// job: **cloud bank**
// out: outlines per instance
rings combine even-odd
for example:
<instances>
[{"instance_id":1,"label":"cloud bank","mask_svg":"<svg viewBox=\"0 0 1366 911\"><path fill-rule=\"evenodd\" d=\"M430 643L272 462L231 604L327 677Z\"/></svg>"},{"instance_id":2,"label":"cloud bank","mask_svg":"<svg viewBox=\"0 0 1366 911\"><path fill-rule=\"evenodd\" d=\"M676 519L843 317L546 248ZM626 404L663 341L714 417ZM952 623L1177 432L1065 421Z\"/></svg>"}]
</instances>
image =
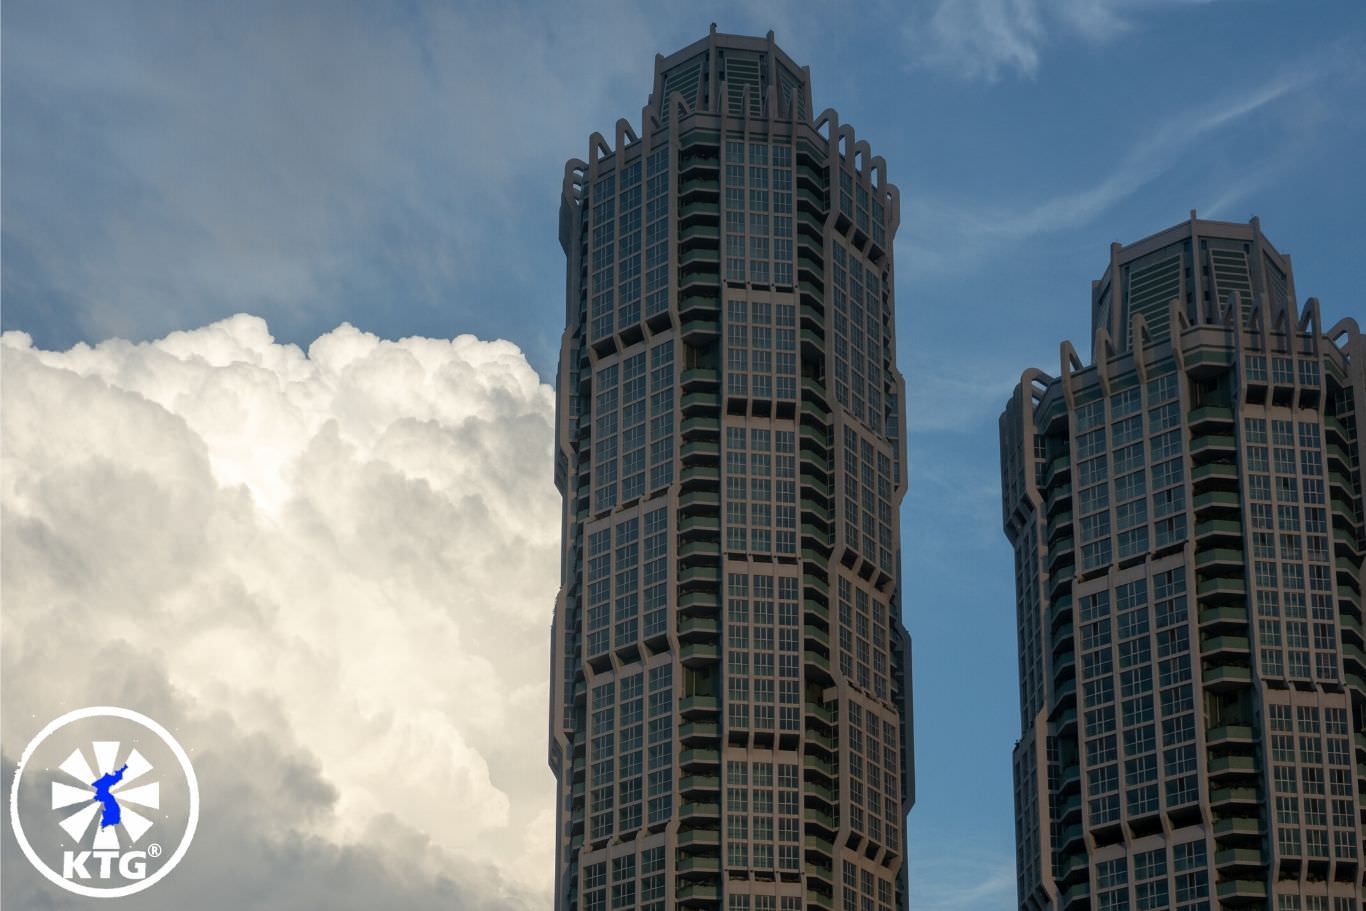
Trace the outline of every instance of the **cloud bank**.
<instances>
[{"instance_id":1,"label":"cloud bank","mask_svg":"<svg viewBox=\"0 0 1366 911\"><path fill-rule=\"evenodd\" d=\"M0 735L7 778L24 743L49 719L83 704L125 704L167 723L194 757L205 804L200 832L185 862L164 883L124 902L131 908L530 908L547 904L552 871L553 787L545 762L548 626L557 577L559 501L552 485L553 397L513 343L472 338L383 340L343 324L302 349L274 343L264 320L242 315L138 346L119 340L57 352L37 350L25 333L5 333L3 340L3 719ZM2 903L19 907L67 907L70 899L29 869L5 835Z\"/></svg>"}]
</instances>

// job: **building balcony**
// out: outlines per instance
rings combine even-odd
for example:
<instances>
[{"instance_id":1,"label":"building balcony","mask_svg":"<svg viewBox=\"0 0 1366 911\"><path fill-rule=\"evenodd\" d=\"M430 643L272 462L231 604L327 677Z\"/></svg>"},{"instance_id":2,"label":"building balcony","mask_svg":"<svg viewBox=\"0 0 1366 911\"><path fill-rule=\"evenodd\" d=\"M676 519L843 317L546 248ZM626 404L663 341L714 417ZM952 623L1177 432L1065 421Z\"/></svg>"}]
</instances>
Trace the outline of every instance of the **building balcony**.
<instances>
[{"instance_id":1,"label":"building balcony","mask_svg":"<svg viewBox=\"0 0 1366 911\"><path fill-rule=\"evenodd\" d=\"M1220 544L1218 543L1241 545L1242 537L1242 525L1237 519L1210 518L1196 523L1195 534L1202 546Z\"/></svg>"},{"instance_id":2,"label":"building balcony","mask_svg":"<svg viewBox=\"0 0 1366 911\"><path fill-rule=\"evenodd\" d=\"M1201 652L1205 657L1216 656L1225 656L1246 657L1250 649L1249 638L1245 635L1236 635L1222 634L1201 639Z\"/></svg>"},{"instance_id":3,"label":"building balcony","mask_svg":"<svg viewBox=\"0 0 1366 911\"><path fill-rule=\"evenodd\" d=\"M1245 555L1241 549L1225 547L1208 547L1197 550L1195 563L1199 569L1211 572L1219 572L1223 574L1236 573L1240 576L1246 564Z\"/></svg>"},{"instance_id":4,"label":"building balcony","mask_svg":"<svg viewBox=\"0 0 1366 911\"><path fill-rule=\"evenodd\" d=\"M1234 452L1236 448L1235 438L1231 435L1212 432L1202 432L1192 437L1190 444L1190 452L1193 459L1199 463L1217 460Z\"/></svg>"},{"instance_id":5,"label":"building balcony","mask_svg":"<svg viewBox=\"0 0 1366 911\"><path fill-rule=\"evenodd\" d=\"M1188 424L1192 429L1199 428L1213 429L1224 428L1232 428L1234 423L1234 417L1232 409L1227 406L1206 405L1192 410L1188 416Z\"/></svg>"},{"instance_id":6,"label":"building balcony","mask_svg":"<svg viewBox=\"0 0 1366 911\"><path fill-rule=\"evenodd\" d=\"M1216 888L1216 894L1222 903L1226 904L1240 901L1248 903L1264 903L1266 899L1266 884L1263 880L1250 878L1225 880L1218 882Z\"/></svg>"},{"instance_id":7,"label":"building balcony","mask_svg":"<svg viewBox=\"0 0 1366 911\"><path fill-rule=\"evenodd\" d=\"M799 186L804 184L811 190L823 192L827 186L828 176L824 171L798 162L796 169L796 176Z\"/></svg>"},{"instance_id":8,"label":"building balcony","mask_svg":"<svg viewBox=\"0 0 1366 911\"><path fill-rule=\"evenodd\" d=\"M809 641L814 642L828 650L830 643L829 635L827 631L810 623L804 624L804 637Z\"/></svg>"},{"instance_id":9,"label":"building balcony","mask_svg":"<svg viewBox=\"0 0 1366 911\"><path fill-rule=\"evenodd\" d=\"M839 824L830 814L816 809L806 808L803 813L803 818L807 825L820 828L833 835L838 832Z\"/></svg>"},{"instance_id":10,"label":"building balcony","mask_svg":"<svg viewBox=\"0 0 1366 911\"><path fill-rule=\"evenodd\" d=\"M720 779L718 775L689 775L683 777L679 783L679 791L685 795L719 794L720 786Z\"/></svg>"},{"instance_id":11,"label":"building balcony","mask_svg":"<svg viewBox=\"0 0 1366 911\"><path fill-rule=\"evenodd\" d=\"M692 640L698 638L714 638L719 637L720 629L720 624L718 619L714 617L703 617L689 616L680 618L677 627L679 638L685 640Z\"/></svg>"},{"instance_id":12,"label":"building balcony","mask_svg":"<svg viewBox=\"0 0 1366 911\"><path fill-rule=\"evenodd\" d=\"M687 340L694 343L703 343L717 340L720 335L720 324L717 319L703 318L683 320L680 329L680 334Z\"/></svg>"},{"instance_id":13,"label":"building balcony","mask_svg":"<svg viewBox=\"0 0 1366 911\"><path fill-rule=\"evenodd\" d=\"M679 206L677 216L680 227L684 227L696 223L719 224L720 218L720 211L718 201L714 200L692 201Z\"/></svg>"},{"instance_id":14,"label":"building balcony","mask_svg":"<svg viewBox=\"0 0 1366 911\"><path fill-rule=\"evenodd\" d=\"M719 196L720 186L718 179L714 176L708 176L698 171L698 176L685 178L679 181L677 187L679 198L684 201L690 201L690 199L714 199Z\"/></svg>"},{"instance_id":15,"label":"building balcony","mask_svg":"<svg viewBox=\"0 0 1366 911\"><path fill-rule=\"evenodd\" d=\"M1199 612L1199 623L1202 628L1211 632L1234 629L1245 631L1249 620L1246 607L1241 604L1224 604L1213 606L1202 607Z\"/></svg>"},{"instance_id":16,"label":"building balcony","mask_svg":"<svg viewBox=\"0 0 1366 911\"><path fill-rule=\"evenodd\" d=\"M1219 578L1203 579L1197 583L1197 594L1202 606L1208 604L1243 603L1246 598L1246 589L1245 582L1240 578L1217 577Z\"/></svg>"},{"instance_id":17,"label":"building balcony","mask_svg":"<svg viewBox=\"0 0 1366 911\"><path fill-rule=\"evenodd\" d=\"M696 510L716 513L719 509L719 492L713 488L708 488L684 493L680 495L679 504L681 510Z\"/></svg>"},{"instance_id":18,"label":"building balcony","mask_svg":"<svg viewBox=\"0 0 1366 911\"><path fill-rule=\"evenodd\" d=\"M1192 469L1191 479L1197 493L1213 488L1236 490L1239 480L1238 470L1236 465L1226 462L1211 462Z\"/></svg>"},{"instance_id":19,"label":"building balcony","mask_svg":"<svg viewBox=\"0 0 1366 911\"><path fill-rule=\"evenodd\" d=\"M680 614L686 614L690 615L703 614L714 616L719 610L719 596L714 589L710 590L691 591L679 594L677 598L678 610Z\"/></svg>"},{"instance_id":20,"label":"building balcony","mask_svg":"<svg viewBox=\"0 0 1366 911\"><path fill-rule=\"evenodd\" d=\"M715 541L720 532L720 522L719 517L694 514L688 514L678 519L678 532L681 538L703 537Z\"/></svg>"},{"instance_id":21,"label":"building balcony","mask_svg":"<svg viewBox=\"0 0 1366 911\"><path fill-rule=\"evenodd\" d=\"M1203 681L1207 689L1214 691L1222 691L1251 686L1252 676L1250 667L1242 665L1222 665L1209 668L1203 671Z\"/></svg>"},{"instance_id":22,"label":"building balcony","mask_svg":"<svg viewBox=\"0 0 1366 911\"><path fill-rule=\"evenodd\" d=\"M718 829L710 828L689 828L678 831L677 844L684 848L715 848L719 846L720 840L720 834Z\"/></svg>"},{"instance_id":23,"label":"building balcony","mask_svg":"<svg viewBox=\"0 0 1366 911\"><path fill-rule=\"evenodd\" d=\"M720 647L716 641L710 642L690 642L681 646L680 651L680 662L686 666L691 667L718 662L720 655Z\"/></svg>"},{"instance_id":24,"label":"building balcony","mask_svg":"<svg viewBox=\"0 0 1366 911\"><path fill-rule=\"evenodd\" d=\"M1055 482L1070 479L1071 473L1070 455L1064 453L1052 459L1047 465L1044 472L1042 487L1051 487Z\"/></svg>"},{"instance_id":25,"label":"building balcony","mask_svg":"<svg viewBox=\"0 0 1366 911\"><path fill-rule=\"evenodd\" d=\"M1220 513L1237 513L1241 507L1241 502L1238 493L1233 491L1211 490L1194 495L1193 503L1197 516L1202 519L1212 517Z\"/></svg>"},{"instance_id":26,"label":"building balcony","mask_svg":"<svg viewBox=\"0 0 1366 911\"><path fill-rule=\"evenodd\" d=\"M1072 499L1072 490L1071 485L1066 483L1049 487L1044 507L1045 515L1051 516L1059 509L1070 508Z\"/></svg>"},{"instance_id":27,"label":"building balcony","mask_svg":"<svg viewBox=\"0 0 1366 911\"><path fill-rule=\"evenodd\" d=\"M1058 535L1072 531L1073 519L1073 514L1069 509L1054 514L1050 514L1047 522L1045 538L1051 544Z\"/></svg>"},{"instance_id":28,"label":"building balcony","mask_svg":"<svg viewBox=\"0 0 1366 911\"><path fill-rule=\"evenodd\" d=\"M1065 560L1070 561L1075 560L1074 545L1074 539L1070 537L1064 537L1048 548L1047 564L1051 573L1055 565Z\"/></svg>"},{"instance_id":29,"label":"building balcony","mask_svg":"<svg viewBox=\"0 0 1366 911\"><path fill-rule=\"evenodd\" d=\"M1247 841L1259 839L1261 834L1261 821L1256 817L1235 815L1225 816L1216 815L1212 828L1215 837L1221 841Z\"/></svg>"},{"instance_id":30,"label":"building balcony","mask_svg":"<svg viewBox=\"0 0 1366 911\"><path fill-rule=\"evenodd\" d=\"M1066 622L1070 624L1073 620L1073 602L1071 596L1065 596L1051 603L1049 610L1050 626L1055 627L1062 622Z\"/></svg>"},{"instance_id":31,"label":"building balcony","mask_svg":"<svg viewBox=\"0 0 1366 911\"><path fill-rule=\"evenodd\" d=\"M1206 741L1209 746L1224 745L1249 744L1255 742L1255 736L1253 728L1247 725L1228 724L1211 728L1206 731Z\"/></svg>"},{"instance_id":32,"label":"building balcony","mask_svg":"<svg viewBox=\"0 0 1366 911\"><path fill-rule=\"evenodd\" d=\"M715 722L707 722L700 721L685 723L679 726L678 731L679 737L685 746L695 745L696 741L718 740L720 735L719 723Z\"/></svg>"},{"instance_id":33,"label":"building balcony","mask_svg":"<svg viewBox=\"0 0 1366 911\"><path fill-rule=\"evenodd\" d=\"M714 566L695 566L681 570L678 574L679 588L713 587L718 586L720 579L720 570Z\"/></svg>"},{"instance_id":34,"label":"building balcony","mask_svg":"<svg viewBox=\"0 0 1366 911\"><path fill-rule=\"evenodd\" d=\"M710 242L713 246L719 243L720 235L719 225L697 223L679 231L678 235L679 245L686 246L692 243L705 243Z\"/></svg>"},{"instance_id":35,"label":"building balcony","mask_svg":"<svg viewBox=\"0 0 1366 911\"><path fill-rule=\"evenodd\" d=\"M1212 807L1229 806L1255 807L1259 805L1258 789L1254 787L1226 787L1212 788L1210 792L1210 800Z\"/></svg>"},{"instance_id":36,"label":"building balcony","mask_svg":"<svg viewBox=\"0 0 1366 911\"><path fill-rule=\"evenodd\" d=\"M719 754L715 749L690 749L682 751L679 755L679 764L681 769L688 770L703 770L711 768L719 768L720 763Z\"/></svg>"},{"instance_id":37,"label":"building balcony","mask_svg":"<svg viewBox=\"0 0 1366 911\"><path fill-rule=\"evenodd\" d=\"M697 391L685 392L681 398L682 411L685 417L700 412L710 412L719 411L721 404L721 398L719 392Z\"/></svg>"},{"instance_id":38,"label":"building balcony","mask_svg":"<svg viewBox=\"0 0 1366 911\"><path fill-rule=\"evenodd\" d=\"M829 209L824 194L799 185L795 195L799 207L803 206L809 211L824 213ZM799 215L802 210L799 208Z\"/></svg>"},{"instance_id":39,"label":"building balcony","mask_svg":"<svg viewBox=\"0 0 1366 911\"><path fill-rule=\"evenodd\" d=\"M686 718L706 714L714 714L719 712L719 699L715 696L705 695L684 696L679 702L679 710L681 715Z\"/></svg>"},{"instance_id":40,"label":"building balcony","mask_svg":"<svg viewBox=\"0 0 1366 911\"><path fill-rule=\"evenodd\" d=\"M1230 754L1210 758L1208 765L1208 771L1211 778L1238 777L1251 775L1255 776L1260 774L1260 770L1254 757L1242 754Z\"/></svg>"},{"instance_id":41,"label":"building balcony","mask_svg":"<svg viewBox=\"0 0 1366 911\"><path fill-rule=\"evenodd\" d=\"M720 893L719 883L706 881L687 881L675 890L675 899L680 905L691 906L701 903L711 904L719 901Z\"/></svg>"}]
</instances>

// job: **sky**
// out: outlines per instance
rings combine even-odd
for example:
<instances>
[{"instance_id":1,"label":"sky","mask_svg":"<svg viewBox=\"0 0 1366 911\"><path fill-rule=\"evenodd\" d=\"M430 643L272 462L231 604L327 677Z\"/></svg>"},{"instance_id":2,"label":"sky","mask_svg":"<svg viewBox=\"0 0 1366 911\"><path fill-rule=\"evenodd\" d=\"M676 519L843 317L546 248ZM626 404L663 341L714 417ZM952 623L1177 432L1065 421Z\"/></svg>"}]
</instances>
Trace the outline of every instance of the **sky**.
<instances>
[{"instance_id":1,"label":"sky","mask_svg":"<svg viewBox=\"0 0 1366 911\"><path fill-rule=\"evenodd\" d=\"M4 598L0 743L6 780L23 744L44 721L81 704L135 702L194 746L207 820L182 870L126 904L131 908L314 907L548 908L553 797L545 761L547 629L558 573L558 499L551 483L554 366L563 316L564 262L556 234L563 165L624 116L638 128L655 61L707 32L766 33L811 70L816 109L833 106L886 161L903 208L895 243L898 357L908 383L910 487L902 513L905 620L914 637L917 805L909 817L911 906L926 911L1007 909L1014 899L1010 749L1019 731L1011 554L1000 529L997 416L1024 368L1056 372L1062 339L1089 353L1089 291L1115 241L1130 243L1189 217L1260 221L1269 239L1293 258L1299 295L1320 297L1326 319L1364 318L1366 6L1350 0L921 0L909 3L380 3L202 4L7 2L0 18L0 311L3 376L0 493ZM8 833L3 844L3 898L25 907L69 907L18 860ZM258 871L246 896L223 857L247 857Z\"/></svg>"}]
</instances>

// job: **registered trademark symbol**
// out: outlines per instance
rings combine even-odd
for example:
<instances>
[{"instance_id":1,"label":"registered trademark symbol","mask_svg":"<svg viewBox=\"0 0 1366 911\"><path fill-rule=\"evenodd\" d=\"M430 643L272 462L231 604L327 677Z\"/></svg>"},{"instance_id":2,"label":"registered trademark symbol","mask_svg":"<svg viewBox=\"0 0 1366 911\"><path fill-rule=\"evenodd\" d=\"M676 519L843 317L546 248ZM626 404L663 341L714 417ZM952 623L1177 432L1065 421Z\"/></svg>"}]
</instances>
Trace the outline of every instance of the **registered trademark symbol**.
<instances>
[{"instance_id":1,"label":"registered trademark symbol","mask_svg":"<svg viewBox=\"0 0 1366 911\"><path fill-rule=\"evenodd\" d=\"M160 856L162 852L162 848L160 844L156 843L153 843L148 846L147 851L149 857L156 858Z\"/></svg>"}]
</instances>

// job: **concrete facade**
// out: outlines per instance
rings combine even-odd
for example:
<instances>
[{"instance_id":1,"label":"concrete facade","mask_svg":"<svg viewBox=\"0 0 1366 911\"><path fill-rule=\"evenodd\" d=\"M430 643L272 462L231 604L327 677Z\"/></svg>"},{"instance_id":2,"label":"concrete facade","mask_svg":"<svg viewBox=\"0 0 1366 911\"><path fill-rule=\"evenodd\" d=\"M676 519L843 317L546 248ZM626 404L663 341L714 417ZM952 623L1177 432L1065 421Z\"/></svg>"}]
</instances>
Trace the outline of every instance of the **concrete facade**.
<instances>
[{"instance_id":1,"label":"concrete facade","mask_svg":"<svg viewBox=\"0 0 1366 911\"><path fill-rule=\"evenodd\" d=\"M550 765L558 780L556 908L567 910L696 908L736 911L892 911L905 907L905 816L913 800L909 639L900 621L899 506L905 490L904 383L895 363L892 242L899 218L897 190L886 181L885 166L833 111L811 112L810 74L767 39L716 33L656 63L654 86L638 132L623 118L611 139L593 134L586 159L566 164L559 234L567 259L565 330L558 369L556 483L564 498L562 580L553 623Z\"/></svg>"},{"instance_id":2,"label":"concrete facade","mask_svg":"<svg viewBox=\"0 0 1366 911\"><path fill-rule=\"evenodd\" d=\"M1109 267L1092 289L1093 358L1088 366L1063 342L1059 376L1027 370L1001 418L1003 521L1015 553L1022 735L1014 751L1019 903L1023 909L1157 909L1270 908L1276 911L1361 911L1363 894L1362 835L1366 809L1366 659L1363 655L1363 504L1360 430L1366 401L1366 344L1351 318L1325 327L1317 299L1297 303L1290 261L1266 240L1258 225L1204 221L1191 220L1129 246L1112 246Z\"/></svg>"}]
</instances>

